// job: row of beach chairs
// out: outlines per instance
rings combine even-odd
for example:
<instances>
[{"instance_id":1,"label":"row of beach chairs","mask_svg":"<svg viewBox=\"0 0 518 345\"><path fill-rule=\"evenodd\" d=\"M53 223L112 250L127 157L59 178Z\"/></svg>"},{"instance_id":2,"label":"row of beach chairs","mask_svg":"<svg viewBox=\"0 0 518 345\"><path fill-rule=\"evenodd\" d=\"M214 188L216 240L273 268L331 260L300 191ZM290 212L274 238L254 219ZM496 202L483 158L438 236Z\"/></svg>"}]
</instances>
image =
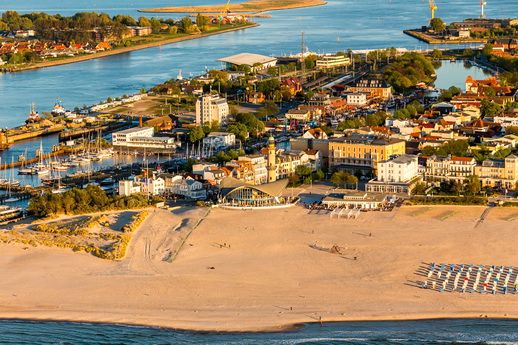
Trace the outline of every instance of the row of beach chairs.
<instances>
[{"instance_id":1,"label":"row of beach chairs","mask_svg":"<svg viewBox=\"0 0 518 345\"><path fill-rule=\"evenodd\" d=\"M435 290L441 292L475 293L488 294L518 294L518 268L510 266L495 266L464 264L443 264L430 263L425 270L426 279L422 284L423 288Z\"/></svg>"}]
</instances>

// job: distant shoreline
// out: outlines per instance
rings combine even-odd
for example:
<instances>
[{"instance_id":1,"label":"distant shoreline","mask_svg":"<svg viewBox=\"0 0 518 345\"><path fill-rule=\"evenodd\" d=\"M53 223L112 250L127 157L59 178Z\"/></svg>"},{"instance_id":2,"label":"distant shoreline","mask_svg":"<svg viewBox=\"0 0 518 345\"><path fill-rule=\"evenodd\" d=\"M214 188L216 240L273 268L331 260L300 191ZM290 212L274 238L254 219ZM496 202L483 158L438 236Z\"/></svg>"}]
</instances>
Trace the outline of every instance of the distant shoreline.
<instances>
[{"instance_id":1,"label":"distant shoreline","mask_svg":"<svg viewBox=\"0 0 518 345\"><path fill-rule=\"evenodd\" d=\"M214 32L203 33L196 35L188 35L180 37L142 44L129 47L124 47L93 54L77 56L54 61L50 61L38 63L21 67L6 71L6 72L13 73L33 70L75 63L92 60L125 53L166 45L192 40L203 38L226 33L247 29L259 26L257 23L252 23L248 25L236 27Z\"/></svg>"},{"instance_id":2,"label":"distant shoreline","mask_svg":"<svg viewBox=\"0 0 518 345\"><path fill-rule=\"evenodd\" d=\"M326 5L328 1L318 0L296 0L286 1L289 3L280 5L270 0L251 0L238 4L230 4L227 9L232 12L241 13L253 13L286 10L319 6ZM152 8L146 8L138 10L139 12L148 13L220 13L226 10L224 5L212 5L205 6L176 6Z\"/></svg>"}]
</instances>

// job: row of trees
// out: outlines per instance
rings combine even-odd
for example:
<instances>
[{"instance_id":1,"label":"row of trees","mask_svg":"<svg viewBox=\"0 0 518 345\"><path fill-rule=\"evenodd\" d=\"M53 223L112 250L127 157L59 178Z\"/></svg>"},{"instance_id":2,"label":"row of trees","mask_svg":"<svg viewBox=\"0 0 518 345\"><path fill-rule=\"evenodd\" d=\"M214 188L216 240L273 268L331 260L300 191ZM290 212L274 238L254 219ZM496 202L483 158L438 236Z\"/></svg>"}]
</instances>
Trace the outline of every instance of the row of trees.
<instances>
[{"instance_id":1,"label":"row of trees","mask_svg":"<svg viewBox=\"0 0 518 345\"><path fill-rule=\"evenodd\" d=\"M366 126L379 126L383 125L387 117L387 113L383 112L378 112L373 114L369 114L365 116L360 117L356 117L349 119L347 119L338 124L337 129L338 131L342 131L348 129L355 129Z\"/></svg>"},{"instance_id":2,"label":"row of trees","mask_svg":"<svg viewBox=\"0 0 518 345\"><path fill-rule=\"evenodd\" d=\"M449 195L453 194L458 195L475 196L481 193L481 184L480 180L477 175L472 175L465 179L463 183L455 181L445 181L441 182L436 190L440 194L444 194ZM427 193L428 188L425 182L419 182L415 187L413 191L413 195L423 195Z\"/></svg>"},{"instance_id":3,"label":"row of trees","mask_svg":"<svg viewBox=\"0 0 518 345\"><path fill-rule=\"evenodd\" d=\"M421 105L419 101L415 100L410 103L404 108L396 110L394 113L394 118L401 120L413 118L417 117L417 115L422 114L424 113L424 109L423 105Z\"/></svg>"},{"instance_id":4,"label":"row of trees","mask_svg":"<svg viewBox=\"0 0 518 345\"><path fill-rule=\"evenodd\" d=\"M105 191L96 186L89 186L85 189L75 188L62 194L46 193L32 198L29 203L28 210L30 213L38 217L46 217L51 215L64 214L80 214L110 210L119 210L146 207L160 201L154 197L151 199L144 195L134 195L125 197L119 196L108 196Z\"/></svg>"},{"instance_id":5,"label":"row of trees","mask_svg":"<svg viewBox=\"0 0 518 345\"><path fill-rule=\"evenodd\" d=\"M0 31L35 30L37 37L41 39L62 41L60 42L71 41L84 43L89 42L94 40L91 31L95 29L97 32L115 39L122 39L128 31L128 26L140 26L151 27L153 33L159 33L163 31L173 34L180 32L191 34L207 30L209 26L209 20L206 16L198 15L196 19L196 26L188 15L180 20L141 17L137 19L127 15L118 15L111 17L107 13L84 12L77 13L72 16L68 17L57 14L53 15L41 12L24 14L22 15L15 11L7 11L2 14L0 21Z\"/></svg>"}]
</instances>

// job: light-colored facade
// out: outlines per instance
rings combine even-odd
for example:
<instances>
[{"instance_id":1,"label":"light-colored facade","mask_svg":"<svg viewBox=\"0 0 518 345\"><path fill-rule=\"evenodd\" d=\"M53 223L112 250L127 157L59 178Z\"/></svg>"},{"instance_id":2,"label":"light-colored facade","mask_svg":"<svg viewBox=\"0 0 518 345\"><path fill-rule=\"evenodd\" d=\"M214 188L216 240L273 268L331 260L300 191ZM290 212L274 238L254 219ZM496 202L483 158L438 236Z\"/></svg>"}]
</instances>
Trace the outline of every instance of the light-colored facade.
<instances>
[{"instance_id":1,"label":"light-colored facade","mask_svg":"<svg viewBox=\"0 0 518 345\"><path fill-rule=\"evenodd\" d=\"M327 196L322 200L322 204L330 208L342 208L357 209L372 210L381 209L387 202L387 197L382 195L376 194L369 194L365 192L349 192L345 193L333 193Z\"/></svg>"},{"instance_id":2,"label":"light-colored facade","mask_svg":"<svg viewBox=\"0 0 518 345\"><path fill-rule=\"evenodd\" d=\"M331 170L343 170L350 171L354 173L359 169L364 175L368 175L377 170L378 162L386 160L392 156L405 154L406 144L404 140L395 139L371 135L365 135L353 134L351 135L329 140L329 166Z\"/></svg>"},{"instance_id":3,"label":"light-colored facade","mask_svg":"<svg viewBox=\"0 0 518 345\"><path fill-rule=\"evenodd\" d=\"M238 161L249 162L250 166L251 165L254 177L254 184L259 185L264 184L268 182L268 176L267 161L263 155L249 155L247 156L238 157Z\"/></svg>"},{"instance_id":4,"label":"light-colored facade","mask_svg":"<svg viewBox=\"0 0 518 345\"><path fill-rule=\"evenodd\" d=\"M369 192L394 193L401 193L410 194L411 191L419 178L419 168L417 155L402 155L401 156L378 162L377 178L370 181L366 186L366 190Z\"/></svg>"},{"instance_id":5,"label":"light-colored facade","mask_svg":"<svg viewBox=\"0 0 518 345\"><path fill-rule=\"evenodd\" d=\"M316 62L316 67L319 69L327 69L347 66L351 65L351 61L349 57L341 55L327 55L320 57Z\"/></svg>"},{"instance_id":6,"label":"light-colored facade","mask_svg":"<svg viewBox=\"0 0 518 345\"><path fill-rule=\"evenodd\" d=\"M205 199L207 196L206 190L201 182L197 181L191 177L184 177L180 175L177 175L170 178L166 178L166 192L173 195L179 195L187 198L196 200Z\"/></svg>"},{"instance_id":7,"label":"light-colored facade","mask_svg":"<svg viewBox=\"0 0 518 345\"><path fill-rule=\"evenodd\" d=\"M118 194L121 196L129 196L141 192L141 188L140 184L136 183L132 180L120 180L119 183Z\"/></svg>"},{"instance_id":8,"label":"light-colored facade","mask_svg":"<svg viewBox=\"0 0 518 345\"><path fill-rule=\"evenodd\" d=\"M356 106L363 106L367 104L368 100L367 101L367 96L368 94L364 92L351 92L346 95L347 104L349 105Z\"/></svg>"},{"instance_id":9,"label":"light-colored facade","mask_svg":"<svg viewBox=\"0 0 518 345\"><path fill-rule=\"evenodd\" d=\"M294 120L306 122L310 120L311 118L311 113L309 110L291 109L285 114L286 119L290 120Z\"/></svg>"},{"instance_id":10,"label":"light-colored facade","mask_svg":"<svg viewBox=\"0 0 518 345\"><path fill-rule=\"evenodd\" d=\"M196 125L210 125L215 121L221 124L226 124L229 113L229 107L227 101L223 98L218 95L213 95L207 94L198 98L196 105Z\"/></svg>"},{"instance_id":11,"label":"light-colored facade","mask_svg":"<svg viewBox=\"0 0 518 345\"><path fill-rule=\"evenodd\" d=\"M210 132L203 140L203 144L207 150L209 147L215 150L219 150L228 148L234 146L236 143L236 138L233 133L223 132Z\"/></svg>"},{"instance_id":12,"label":"light-colored facade","mask_svg":"<svg viewBox=\"0 0 518 345\"><path fill-rule=\"evenodd\" d=\"M469 177L475 174L476 160L471 157L446 157L432 156L427 158L426 162L426 166L424 179L428 181L453 181L458 183L462 183Z\"/></svg>"},{"instance_id":13,"label":"light-colored facade","mask_svg":"<svg viewBox=\"0 0 518 345\"><path fill-rule=\"evenodd\" d=\"M113 133L112 136L112 141L114 149L120 152L147 151L151 153L156 152L173 152L179 145L174 138L168 137L154 137L154 129L151 127L137 127Z\"/></svg>"},{"instance_id":14,"label":"light-colored facade","mask_svg":"<svg viewBox=\"0 0 518 345\"><path fill-rule=\"evenodd\" d=\"M351 92L368 92L371 98L379 98L383 100L389 99L392 95L392 88L386 82L379 80L375 80L363 80L359 81L356 85L348 88L347 90Z\"/></svg>"},{"instance_id":15,"label":"light-colored facade","mask_svg":"<svg viewBox=\"0 0 518 345\"><path fill-rule=\"evenodd\" d=\"M480 165L476 166L475 173L479 178L483 187L499 187L509 189L515 189L518 181L518 157L514 155L510 155L504 159L487 159Z\"/></svg>"},{"instance_id":16,"label":"light-colored facade","mask_svg":"<svg viewBox=\"0 0 518 345\"><path fill-rule=\"evenodd\" d=\"M153 195L160 195L164 194L165 190L165 182L163 178L155 176L151 178L143 177L136 177L135 180L125 180L119 181L119 188L118 193L122 196L129 196L133 194L140 193L148 194Z\"/></svg>"}]
</instances>

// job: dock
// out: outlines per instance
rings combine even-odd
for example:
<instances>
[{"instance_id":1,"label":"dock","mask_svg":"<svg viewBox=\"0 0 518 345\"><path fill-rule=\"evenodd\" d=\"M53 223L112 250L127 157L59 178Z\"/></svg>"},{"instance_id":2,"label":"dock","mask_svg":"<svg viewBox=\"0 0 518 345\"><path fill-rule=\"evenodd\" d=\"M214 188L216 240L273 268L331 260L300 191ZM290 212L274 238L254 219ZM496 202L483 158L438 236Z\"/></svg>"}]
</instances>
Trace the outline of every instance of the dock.
<instances>
[{"instance_id":1,"label":"dock","mask_svg":"<svg viewBox=\"0 0 518 345\"><path fill-rule=\"evenodd\" d=\"M419 29L413 29L411 30L405 30L403 31L405 34L415 38L428 44L433 44L431 45L438 44L483 44L487 43L487 39L472 39L474 38L466 39L455 39L451 40L445 39L439 39L423 32Z\"/></svg>"}]
</instances>

